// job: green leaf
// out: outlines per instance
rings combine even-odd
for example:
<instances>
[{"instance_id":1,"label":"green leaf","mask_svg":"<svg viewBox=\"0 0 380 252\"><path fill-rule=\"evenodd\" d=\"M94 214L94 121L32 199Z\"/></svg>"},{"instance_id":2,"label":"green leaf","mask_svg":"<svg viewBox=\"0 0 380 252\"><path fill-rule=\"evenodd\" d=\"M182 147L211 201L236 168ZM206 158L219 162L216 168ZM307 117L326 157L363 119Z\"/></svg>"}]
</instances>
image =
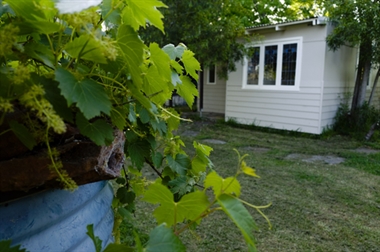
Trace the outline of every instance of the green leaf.
<instances>
[{"instance_id":1,"label":"green leaf","mask_svg":"<svg viewBox=\"0 0 380 252\"><path fill-rule=\"evenodd\" d=\"M152 154L152 160L155 167L158 168L162 165L163 157L161 153L159 152L154 152L156 153Z\"/></svg>"},{"instance_id":2,"label":"green leaf","mask_svg":"<svg viewBox=\"0 0 380 252\"><path fill-rule=\"evenodd\" d=\"M173 194L175 194L177 193L182 196L183 195L190 191L192 187L188 185L187 176L180 176L172 180L170 180L168 184L171 188L170 189Z\"/></svg>"},{"instance_id":3,"label":"green leaf","mask_svg":"<svg viewBox=\"0 0 380 252\"><path fill-rule=\"evenodd\" d=\"M186 49L186 46L182 45L184 44L181 44L176 47L172 44L167 44L169 45L166 45L162 48L165 53L169 56L171 60L175 60L177 58L181 58L183 54Z\"/></svg>"},{"instance_id":4,"label":"green leaf","mask_svg":"<svg viewBox=\"0 0 380 252\"><path fill-rule=\"evenodd\" d=\"M149 47L150 51L150 59L157 68L159 73L161 77L162 78L167 81L171 80L170 57L169 59L169 57L158 45L157 43L151 43Z\"/></svg>"},{"instance_id":5,"label":"green leaf","mask_svg":"<svg viewBox=\"0 0 380 252\"><path fill-rule=\"evenodd\" d=\"M125 25L121 25L118 30L117 38L117 42L121 50L122 55L128 65L128 68L131 74L132 78L134 82L137 87L141 87L142 82L140 66L143 61L144 50L143 52L144 47L143 43L136 32L129 26Z\"/></svg>"},{"instance_id":6,"label":"green leaf","mask_svg":"<svg viewBox=\"0 0 380 252\"><path fill-rule=\"evenodd\" d=\"M186 250L185 246L182 243L177 236L173 233L172 229L168 228L165 224L162 224L153 229L149 235L149 240L146 248L146 252L185 252Z\"/></svg>"},{"instance_id":7,"label":"green leaf","mask_svg":"<svg viewBox=\"0 0 380 252\"><path fill-rule=\"evenodd\" d=\"M158 69L155 65L151 65L148 69L145 75L145 79L143 87L143 90L145 94L150 97L151 100L157 104L164 104L167 100L171 98L172 91L174 90L174 86L169 87L168 82L164 79L162 77L158 70Z\"/></svg>"},{"instance_id":8,"label":"green leaf","mask_svg":"<svg viewBox=\"0 0 380 252\"><path fill-rule=\"evenodd\" d=\"M155 204L159 203L161 205L154 210L154 215L158 223L158 224L165 223L169 226L171 226L174 224L175 214L175 205L174 201L173 196L169 189L163 185L158 181L154 182L156 183L150 185L144 195L143 200L149 203Z\"/></svg>"},{"instance_id":9,"label":"green leaf","mask_svg":"<svg viewBox=\"0 0 380 252\"><path fill-rule=\"evenodd\" d=\"M194 102L194 97L197 96L198 96L198 91L196 87L189 77L185 76L180 76L182 83L176 86L177 92L180 96L184 98L189 107L192 108L192 106Z\"/></svg>"},{"instance_id":10,"label":"green leaf","mask_svg":"<svg viewBox=\"0 0 380 252\"><path fill-rule=\"evenodd\" d=\"M185 50L182 57L182 61L185 67L187 73L191 76L196 80L198 80L198 76L197 71L201 70L200 69L200 65L198 61L194 58L194 53L189 50Z\"/></svg>"},{"instance_id":11,"label":"green leaf","mask_svg":"<svg viewBox=\"0 0 380 252\"><path fill-rule=\"evenodd\" d=\"M102 248L102 241L99 237L95 236L93 228L93 224L89 224L91 225L87 225L87 232L86 234L90 237L93 242L95 247L95 251L97 252L101 252Z\"/></svg>"},{"instance_id":12,"label":"green leaf","mask_svg":"<svg viewBox=\"0 0 380 252\"><path fill-rule=\"evenodd\" d=\"M174 202L173 195L168 188L161 184L160 181L156 181L155 183L150 185L144 196L143 200L150 203L155 204L159 203L161 205L155 209L154 214L156 219L159 224L164 223L171 227L174 224L182 222L185 220L193 220L198 217L201 213L205 211L209 205L207 197L205 193L200 191L190 193L183 196L179 202ZM176 223L173 221L176 220Z\"/></svg>"},{"instance_id":13,"label":"green leaf","mask_svg":"<svg viewBox=\"0 0 380 252\"><path fill-rule=\"evenodd\" d=\"M113 5L117 2L113 0L103 0L101 6L101 13L103 18L105 18L106 23L120 24L121 20L121 16L120 9L118 8L114 8L117 6Z\"/></svg>"},{"instance_id":14,"label":"green leaf","mask_svg":"<svg viewBox=\"0 0 380 252\"><path fill-rule=\"evenodd\" d=\"M131 203L135 200L136 196L134 192L130 191L125 187L120 187L117 191L116 196L122 204L127 204Z\"/></svg>"},{"instance_id":15,"label":"green leaf","mask_svg":"<svg viewBox=\"0 0 380 252\"><path fill-rule=\"evenodd\" d=\"M167 161L170 168L174 171L181 175L186 175L187 170L190 168L191 164L191 162L188 156L183 154L177 154L174 160L173 157L169 155L166 156Z\"/></svg>"},{"instance_id":16,"label":"green leaf","mask_svg":"<svg viewBox=\"0 0 380 252\"><path fill-rule=\"evenodd\" d=\"M76 119L76 123L81 133L82 134L87 137L91 139L94 143L100 146L108 145L112 142L114 138L113 134L113 130L111 126L104 120L102 119L98 119L92 122L89 122L81 113L77 113Z\"/></svg>"},{"instance_id":17,"label":"green leaf","mask_svg":"<svg viewBox=\"0 0 380 252\"><path fill-rule=\"evenodd\" d=\"M103 252L131 252L135 252L135 249L123 244L120 244L110 243L105 249Z\"/></svg>"},{"instance_id":18,"label":"green leaf","mask_svg":"<svg viewBox=\"0 0 380 252\"><path fill-rule=\"evenodd\" d=\"M72 110L67 106L67 102L65 98L61 95L60 90L58 86L59 83L53 80L45 78L40 76L34 75L32 75L33 81L37 81L43 85L45 92L45 96L47 100L51 103L54 109L60 117L62 117L64 120L69 122L74 123Z\"/></svg>"},{"instance_id":19,"label":"green leaf","mask_svg":"<svg viewBox=\"0 0 380 252\"><path fill-rule=\"evenodd\" d=\"M140 26L145 27L147 21L154 26L155 26L163 32L164 32L164 29L162 20L163 16L157 8L160 7L168 7L160 1L154 0L143 0L145 1L137 0L126 0L127 4L128 4L123 11L122 15L123 21L127 24L131 25L136 32Z\"/></svg>"},{"instance_id":20,"label":"green leaf","mask_svg":"<svg viewBox=\"0 0 380 252\"><path fill-rule=\"evenodd\" d=\"M177 111L173 108L168 108L168 112L169 110L174 116L169 117L166 122L167 122L168 131L170 132L174 130L178 129L178 128L180 124L179 115Z\"/></svg>"},{"instance_id":21,"label":"green leaf","mask_svg":"<svg viewBox=\"0 0 380 252\"><path fill-rule=\"evenodd\" d=\"M124 106L120 106L116 107L113 107L111 111L111 116L112 124L116 126L118 129L123 130L127 124L126 120L126 116L129 114L129 110Z\"/></svg>"},{"instance_id":22,"label":"green leaf","mask_svg":"<svg viewBox=\"0 0 380 252\"><path fill-rule=\"evenodd\" d=\"M151 147L151 146L149 142L145 139L140 139L140 140L128 143L127 149L131 159L132 163L133 164L139 169L141 169L144 163L146 158L150 159Z\"/></svg>"},{"instance_id":23,"label":"green leaf","mask_svg":"<svg viewBox=\"0 0 380 252\"><path fill-rule=\"evenodd\" d=\"M178 203L177 214L177 218L176 218L178 223L182 222L185 220L195 220L195 218L199 217L207 208L210 204L206 195L204 191L197 191L184 195Z\"/></svg>"},{"instance_id":24,"label":"green leaf","mask_svg":"<svg viewBox=\"0 0 380 252\"><path fill-rule=\"evenodd\" d=\"M100 40L96 39L90 35L88 34L84 34L86 35L81 35L81 36L66 44L65 49L66 52L71 56L78 59L83 59L93 61L93 62L106 64L107 63L107 59L106 58L103 54L104 47L102 45Z\"/></svg>"},{"instance_id":25,"label":"green leaf","mask_svg":"<svg viewBox=\"0 0 380 252\"><path fill-rule=\"evenodd\" d=\"M149 122L151 118L150 119L150 115L149 113L145 108L141 108L139 111L139 116L142 123L145 124Z\"/></svg>"},{"instance_id":26,"label":"green leaf","mask_svg":"<svg viewBox=\"0 0 380 252\"><path fill-rule=\"evenodd\" d=\"M182 82L178 73L174 71L172 71L171 74L171 81L173 85L173 86L177 86L177 84L182 84Z\"/></svg>"},{"instance_id":27,"label":"green leaf","mask_svg":"<svg viewBox=\"0 0 380 252\"><path fill-rule=\"evenodd\" d=\"M259 177L258 178L260 177L256 174L255 169L252 168L248 166L247 165L245 161L242 161L241 164L241 168L244 174L255 177Z\"/></svg>"},{"instance_id":28,"label":"green leaf","mask_svg":"<svg viewBox=\"0 0 380 252\"><path fill-rule=\"evenodd\" d=\"M24 51L29 57L33 58L42 62L49 67L53 69L55 69L55 57L53 53L50 48L47 47L40 43L32 42L28 43L24 46Z\"/></svg>"},{"instance_id":29,"label":"green leaf","mask_svg":"<svg viewBox=\"0 0 380 252\"><path fill-rule=\"evenodd\" d=\"M254 221L251 215L239 200L229 195L223 194L216 199L223 210L241 231L246 242L251 251L256 251L254 242L253 231L257 229Z\"/></svg>"},{"instance_id":30,"label":"green leaf","mask_svg":"<svg viewBox=\"0 0 380 252\"><path fill-rule=\"evenodd\" d=\"M154 119L151 120L151 125L154 130L154 131L158 131L160 135L164 135L167 131L167 127L165 121Z\"/></svg>"},{"instance_id":31,"label":"green leaf","mask_svg":"<svg viewBox=\"0 0 380 252\"><path fill-rule=\"evenodd\" d=\"M3 252L26 252L26 249L21 249L21 245L17 245L13 246L11 244L11 240L4 240L0 241L0 251Z\"/></svg>"},{"instance_id":32,"label":"green leaf","mask_svg":"<svg viewBox=\"0 0 380 252\"><path fill-rule=\"evenodd\" d=\"M236 178L232 177L227 177L229 178L224 179L218 175L214 170L213 172L209 173L206 177L204 185L206 189L207 188L212 187L215 195L217 197L222 194L233 194L239 197L241 192L241 187L239 182Z\"/></svg>"},{"instance_id":33,"label":"green leaf","mask_svg":"<svg viewBox=\"0 0 380 252\"><path fill-rule=\"evenodd\" d=\"M12 121L9 122L9 125L12 130L19 140L30 150L32 150L34 146L36 146L37 143L30 132L29 131L24 125L12 120Z\"/></svg>"},{"instance_id":34,"label":"green leaf","mask_svg":"<svg viewBox=\"0 0 380 252\"><path fill-rule=\"evenodd\" d=\"M37 5L34 1L26 0L7 0L6 2L10 5L12 9L16 14L17 16L22 17L27 20L33 21L42 20L47 20L53 17L56 12L54 8L54 4L53 1L39 1Z\"/></svg>"},{"instance_id":35,"label":"green leaf","mask_svg":"<svg viewBox=\"0 0 380 252\"><path fill-rule=\"evenodd\" d=\"M213 167L213 165L212 161L208 157L213 149L210 147L206 145L201 144L194 141L193 145L196 150L196 156L193 158L192 163L192 170L197 174L200 172L202 172L206 171L206 167Z\"/></svg>"},{"instance_id":36,"label":"green leaf","mask_svg":"<svg viewBox=\"0 0 380 252\"><path fill-rule=\"evenodd\" d=\"M67 100L69 107L72 103L76 102L79 109L83 112L84 116L88 119L98 116L103 112L108 115L110 115L111 107L112 105L104 89L101 85L90 79L86 79L78 81L72 73L65 69L61 68L57 68L55 72L55 78L59 83L59 88L61 89L61 93Z\"/></svg>"}]
</instances>

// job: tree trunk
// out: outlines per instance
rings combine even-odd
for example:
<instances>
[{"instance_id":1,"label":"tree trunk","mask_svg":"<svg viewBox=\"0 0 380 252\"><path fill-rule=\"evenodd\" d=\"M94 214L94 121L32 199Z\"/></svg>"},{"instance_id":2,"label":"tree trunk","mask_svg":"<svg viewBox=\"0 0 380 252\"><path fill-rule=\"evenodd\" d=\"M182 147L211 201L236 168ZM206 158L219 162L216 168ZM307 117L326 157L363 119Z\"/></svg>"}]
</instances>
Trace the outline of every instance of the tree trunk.
<instances>
[{"instance_id":1,"label":"tree trunk","mask_svg":"<svg viewBox=\"0 0 380 252\"><path fill-rule=\"evenodd\" d=\"M375 93L379 77L380 77L380 68L379 68L376 75L373 85L371 92L370 97L368 101L368 105L370 105L373 99L373 97Z\"/></svg>"},{"instance_id":2,"label":"tree trunk","mask_svg":"<svg viewBox=\"0 0 380 252\"><path fill-rule=\"evenodd\" d=\"M125 138L123 132L115 129L114 134L115 138L112 144L108 146L99 146L85 139L75 140L71 141L58 146L56 148L60 154L60 159L63 164L63 168L72 179L79 185L97 181L111 179L119 176L124 160L124 144ZM51 162L46 149L38 149L40 150L26 152L12 158L5 160L0 160L0 196L2 198L1 192L13 192L22 191L26 192L34 189L59 188L63 185L57 180L59 175L50 168ZM13 145L20 145L23 143L14 141Z\"/></svg>"},{"instance_id":3,"label":"tree trunk","mask_svg":"<svg viewBox=\"0 0 380 252\"><path fill-rule=\"evenodd\" d=\"M355 87L353 96L351 109L351 113L354 114L357 109L361 107L364 104L366 96L366 90L369 79L370 72L371 68L371 59L368 55L368 50L372 50L367 48L371 48L371 44L366 43L362 43L360 47L359 58L359 62L357 72L357 77L355 83Z\"/></svg>"}]
</instances>

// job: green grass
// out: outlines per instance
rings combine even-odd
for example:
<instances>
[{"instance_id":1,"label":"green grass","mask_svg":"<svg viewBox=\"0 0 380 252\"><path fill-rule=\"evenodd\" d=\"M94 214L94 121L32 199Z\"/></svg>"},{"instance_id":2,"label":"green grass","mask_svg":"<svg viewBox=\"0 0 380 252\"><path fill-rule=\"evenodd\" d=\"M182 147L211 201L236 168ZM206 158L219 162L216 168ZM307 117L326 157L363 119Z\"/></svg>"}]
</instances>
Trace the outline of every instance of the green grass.
<instances>
[{"instance_id":1,"label":"green grass","mask_svg":"<svg viewBox=\"0 0 380 252\"><path fill-rule=\"evenodd\" d=\"M227 144L207 144L214 148L211 157L219 174L223 176L230 176L235 173L237 158L233 148L238 149L241 154L248 153L247 164L256 169L260 179L244 176L239 177L242 188L242 198L255 205L273 204L264 210L274 227L269 231L267 222L254 209L249 209L257 223L259 230L255 232L258 251L380 251L380 154L359 153L354 150L366 144L341 136L331 136L327 139L309 138L303 135L273 133L233 127L225 124L198 121L192 124L184 123L178 133L182 134L187 131L198 131L198 135L194 137L183 137L189 153L193 153L191 147L194 140L202 143L206 139L224 140ZM203 220L196 230L185 232L181 237L189 251L247 251L244 241L238 230L226 216L218 212ZM149 229L155 225L155 221L151 214L153 207L140 201L135 214L137 218L135 225L142 233L149 233ZM316 155L346 158L342 164L330 165L322 161L307 162L303 160ZM379 148L379 143L371 143L371 149ZM297 158L287 158L291 154L297 154Z\"/></svg>"}]
</instances>

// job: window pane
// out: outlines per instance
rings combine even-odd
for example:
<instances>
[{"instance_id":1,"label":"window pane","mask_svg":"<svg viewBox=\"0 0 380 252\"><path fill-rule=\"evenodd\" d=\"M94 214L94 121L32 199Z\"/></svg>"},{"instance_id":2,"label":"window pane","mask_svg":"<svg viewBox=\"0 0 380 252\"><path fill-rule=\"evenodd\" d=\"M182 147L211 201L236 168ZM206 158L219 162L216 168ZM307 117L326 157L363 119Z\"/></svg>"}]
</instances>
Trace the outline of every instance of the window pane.
<instances>
[{"instance_id":1,"label":"window pane","mask_svg":"<svg viewBox=\"0 0 380 252\"><path fill-rule=\"evenodd\" d=\"M248 63L247 80L247 84L249 84L258 85L259 77L259 70L260 52L260 47L256 47L252 48L253 52L253 56L249 59Z\"/></svg>"},{"instance_id":2,"label":"window pane","mask_svg":"<svg viewBox=\"0 0 380 252\"><path fill-rule=\"evenodd\" d=\"M208 82L209 83L215 83L215 65L213 65L209 67Z\"/></svg>"},{"instance_id":3,"label":"window pane","mask_svg":"<svg viewBox=\"0 0 380 252\"><path fill-rule=\"evenodd\" d=\"M264 72L264 85L275 85L276 80L277 60L277 53L278 49L277 45L273 46L266 46L265 49L265 53Z\"/></svg>"},{"instance_id":4,"label":"window pane","mask_svg":"<svg viewBox=\"0 0 380 252\"><path fill-rule=\"evenodd\" d=\"M297 52L297 45L296 43L294 44L286 44L283 46L282 65L281 85L295 85L296 66Z\"/></svg>"}]
</instances>

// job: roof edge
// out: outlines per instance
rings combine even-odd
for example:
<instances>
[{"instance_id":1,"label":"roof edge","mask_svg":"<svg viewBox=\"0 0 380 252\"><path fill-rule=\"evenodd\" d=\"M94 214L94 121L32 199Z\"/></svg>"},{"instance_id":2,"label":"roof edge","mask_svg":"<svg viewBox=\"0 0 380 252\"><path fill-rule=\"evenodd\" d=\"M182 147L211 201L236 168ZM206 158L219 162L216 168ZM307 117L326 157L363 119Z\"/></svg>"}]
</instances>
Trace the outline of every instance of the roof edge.
<instances>
[{"instance_id":1,"label":"roof edge","mask_svg":"<svg viewBox=\"0 0 380 252\"><path fill-rule=\"evenodd\" d=\"M274 28L277 31L285 30L285 27L295 25L306 23L310 23L312 26L321 25L326 25L327 21L327 17L319 16L320 17L315 17L306 19L294 20L284 22L275 24L268 24L255 26L247 27L246 30L248 32L259 30L268 29Z\"/></svg>"}]
</instances>

